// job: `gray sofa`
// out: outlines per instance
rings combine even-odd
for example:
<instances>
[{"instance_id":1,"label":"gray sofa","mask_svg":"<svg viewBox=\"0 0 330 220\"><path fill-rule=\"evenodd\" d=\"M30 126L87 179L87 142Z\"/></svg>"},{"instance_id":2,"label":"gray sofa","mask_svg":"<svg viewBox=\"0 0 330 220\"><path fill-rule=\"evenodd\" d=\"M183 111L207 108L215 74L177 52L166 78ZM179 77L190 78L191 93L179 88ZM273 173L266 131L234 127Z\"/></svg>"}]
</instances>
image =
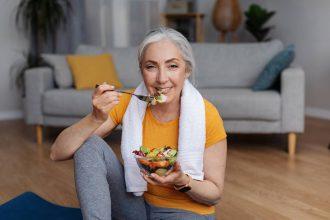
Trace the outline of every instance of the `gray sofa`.
<instances>
[{"instance_id":1,"label":"gray sofa","mask_svg":"<svg viewBox=\"0 0 330 220\"><path fill-rule=\"evenodd\" d=\"M304 132L304 71L299 67L291 67L284 70L280 76L281 90L252 91L251 88L256 79L267 63L272 57L284 48L282 43L277 40L263 43L250 43L228 44L204 43L192 44L197 65L197 72L195 76L195 84L203 96L212 102L218 109L224 121L225 130L229 133L279 133L288 135L288 152L294 155L296 143L296 133ZM25 76L26 96L24 100L24 117L27 124L37 125L37 139L40 144L42 140L42 126L69 126L91 112L91 98L92 90L77 91L73 88L60 89L55 86L53 70L49 68L43 67L27 70ZM77 48L76 54L98 54L104 52L108 52L112 54L120 79L126 88L133 88L142 80L138 68L136 47L120 48L110 48L104 49L86 45L82 45Z\"/></svg>"}]
</instances>

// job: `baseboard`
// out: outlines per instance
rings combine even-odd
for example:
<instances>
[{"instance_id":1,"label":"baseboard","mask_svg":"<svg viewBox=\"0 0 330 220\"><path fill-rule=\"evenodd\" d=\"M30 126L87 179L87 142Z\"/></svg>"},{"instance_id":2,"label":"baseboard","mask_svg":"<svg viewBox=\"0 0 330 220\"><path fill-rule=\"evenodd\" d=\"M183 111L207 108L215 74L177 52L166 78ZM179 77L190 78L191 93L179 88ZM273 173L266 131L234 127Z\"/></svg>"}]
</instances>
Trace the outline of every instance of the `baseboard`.
<instances>
[{"instance_id":1,"label":"baseboard","mask_svg":"<svg viewBox=\"0 0 330 220\"><path fill-rule=\"evenodd\" d=\"M326 110L318 108L310 107L306 107L305 111L305 115L318 118L330 120L330 111L328 110Z\"/></svg>"},{"instance_id":2,"label":"baseboard","mask_svg":"<svg viewBox=\"0 0 330 220\"><path fill-rule=\"evenodd\" d=\"M14 110L12 111L0 111L0 121L6 120L10 120L19 119L23 118L23 112L20 110Z\"/></svg>"}]
</instances>

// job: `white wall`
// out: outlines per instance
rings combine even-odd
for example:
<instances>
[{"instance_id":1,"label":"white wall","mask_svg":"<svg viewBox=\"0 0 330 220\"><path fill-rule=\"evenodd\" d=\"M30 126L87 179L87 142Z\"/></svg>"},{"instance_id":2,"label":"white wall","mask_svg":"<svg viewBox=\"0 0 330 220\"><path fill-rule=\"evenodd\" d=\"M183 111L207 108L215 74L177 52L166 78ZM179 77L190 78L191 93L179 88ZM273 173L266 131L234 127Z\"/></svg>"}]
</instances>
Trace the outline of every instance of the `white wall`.
<instances>
[{"instance_id":1,"label":"white wall","mask_svg":"<svg viewBox=\"0 0 330 220\"><path fill-rule=\"evenodd\" d=\"M274 10L278 13L270 20L269 25L274 25L277 27L270 34L273 38L277 38L283 41L285 45L292 43L296 45L296 63L302 66L306 73L306 113L313 116L326 118L330 119L330 23L330 1L328 0L244 0L240 0L242 11L246 10L251 3L258 3L270 10ZM206 16L204 23L205 28L206 41L211 42L216 42L218 35L211 22L211 16L212 10L215 0L198 0L198 6L199 10L207 15ZM251 35L245 31L242 24L238 32L242 41L254 41Z\"/></svg>"},{"instance_id":2,"label":"white wall","mask_svg":"<svg viewBox=\"0 0 330 220\"><path fill-rule=\"evenodd\" d=\"M21 59L21 52L27 49L27 43L24 37L18 34L15 25L15 15L14 10L18 4L19 0L0 0L0 67L0 119L9 119L14 118L21 117L21 103L20 96L17 91L14 87L10 77L9 70L11 66L16 60Z\"/></svg>"},{"instance_id":3,"label":"white wall","mask_svg":"<svg viewBox=\"0 0 330 220\"><path fill-rule=\"evenodd\" d=\"M275 0L277 1L266 0L266 7L278 12L270 23L277 26L272 35L276 38L280 39L286 43L294 43L296 47L296 63L302 66L306 73L306 98L307 114L311 115L328 117L330 120L330 22L330 0Z\"/></svg>"}]
</instances>

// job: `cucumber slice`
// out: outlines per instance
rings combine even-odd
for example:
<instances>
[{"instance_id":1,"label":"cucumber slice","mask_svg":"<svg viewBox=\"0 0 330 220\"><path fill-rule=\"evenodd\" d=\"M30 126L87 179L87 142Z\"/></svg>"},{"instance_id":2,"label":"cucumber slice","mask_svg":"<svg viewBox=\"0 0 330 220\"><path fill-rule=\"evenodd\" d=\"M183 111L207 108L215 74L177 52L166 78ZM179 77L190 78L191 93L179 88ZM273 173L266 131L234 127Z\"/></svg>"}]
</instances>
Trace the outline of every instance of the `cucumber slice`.
<instances>
[{"instance_id":1,"label":"cucumber slice","mask_svg":"<svg viewBox=\"0 0 330 220\"><path fill-rule=\"evenodd\" d=\"M172 165L175 163L175 162L177 158L175 157L171 157L173 158L169 158L168 160L171 166Z\"/></svg>"},{"instance_id":2,"label":"cucumber slice","mask_svg":"<svg viewBox=\"0 0 330 220\"><path fill-rule=\"evenodd\" d=\"M159 149L154 149L150 151L147 155L148 158L151 158L156 157L159 152Z\"/></svg>"},{"instance_id":3,"label":"cucumber slice","mask_svg":"<svg viewBox=\"0 0 330 220\"><path fill-rule=\"evenodd\" d=\"M150 151L147 147L143 146L140 147L140 151L142 151L145 155L146 153L146 155L150 153Z\"/></svg>"}]
</instances>

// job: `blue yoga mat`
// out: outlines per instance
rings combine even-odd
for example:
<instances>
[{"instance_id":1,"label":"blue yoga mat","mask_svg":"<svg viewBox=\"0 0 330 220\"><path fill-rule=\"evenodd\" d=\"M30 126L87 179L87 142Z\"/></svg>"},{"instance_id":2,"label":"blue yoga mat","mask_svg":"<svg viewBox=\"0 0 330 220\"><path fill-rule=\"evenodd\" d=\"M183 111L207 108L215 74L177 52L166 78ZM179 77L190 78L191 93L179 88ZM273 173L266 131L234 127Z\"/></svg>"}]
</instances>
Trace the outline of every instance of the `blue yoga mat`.
<instances>
[{"instance_id":1,"label":"blue yoga mat","mask_svg":"<svg viewBox=\"0 0 330 220\"><path fill-rule=\"evenodd\" d=\"M60 206L51 203L47 201L35 194L31 192L26 192L0 206L0 220L23 220L21 219L28 220L46 220L44 219L51 220L81 220L82 218L81 212L79 208L72 208Z\"/></svg>"}]
</instances>

